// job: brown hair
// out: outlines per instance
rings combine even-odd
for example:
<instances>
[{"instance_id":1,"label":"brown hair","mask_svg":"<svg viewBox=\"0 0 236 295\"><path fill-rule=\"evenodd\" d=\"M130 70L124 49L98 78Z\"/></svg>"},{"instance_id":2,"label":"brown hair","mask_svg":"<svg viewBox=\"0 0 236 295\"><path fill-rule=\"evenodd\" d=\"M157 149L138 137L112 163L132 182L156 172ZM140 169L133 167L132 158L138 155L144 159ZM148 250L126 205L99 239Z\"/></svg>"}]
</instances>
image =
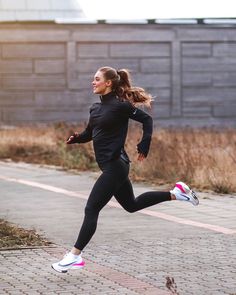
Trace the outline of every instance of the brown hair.
<instances>
[{"instance_id":1,"label":"brown hair","mask_svg":"<svg viewBox=\"0 0 236 295\"><path fill-rule=\"evenodd\" d=\"M111 80L112 82L112 89L116 94L116 95L124 100L128 100L130 102L135 105L147 105L149 108L153 97L142 88L140 87L133 87L131 84L131 80L129 71L126 69L115 70L115 69L111 67L105 66L106 67L101 67L98 71L102 72L105 79L107 80Z\"/></svg>"}]
</instances>

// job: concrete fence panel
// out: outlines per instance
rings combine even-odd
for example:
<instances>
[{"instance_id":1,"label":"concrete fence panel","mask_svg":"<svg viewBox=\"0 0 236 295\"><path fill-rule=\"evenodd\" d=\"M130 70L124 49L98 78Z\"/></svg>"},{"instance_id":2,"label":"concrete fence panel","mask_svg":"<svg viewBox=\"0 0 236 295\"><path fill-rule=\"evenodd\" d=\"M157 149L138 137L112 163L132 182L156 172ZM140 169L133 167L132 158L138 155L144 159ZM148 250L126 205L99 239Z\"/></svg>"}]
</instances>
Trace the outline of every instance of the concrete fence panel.
<instances>
[{"instance_id":1,"label":"concrete fence panel","mask_svg":"<svg viewBox=\"0 0 236 295\"><path fill-rule=\"evenodd\" d=\"M236 26L196 25L120 24L89 24L61 25L50 23L1 23L0 31L0 124L18 124L62 121L83 123L87 121L90 104L100 99L92 93L91 84L95 71L102 66L109 65L118 69L127 68L131 70L134 84L145 88L154 96L153 108L151 112L157 125L162 126L201 126L236 127Z\"/></svg>"}]
</instances>

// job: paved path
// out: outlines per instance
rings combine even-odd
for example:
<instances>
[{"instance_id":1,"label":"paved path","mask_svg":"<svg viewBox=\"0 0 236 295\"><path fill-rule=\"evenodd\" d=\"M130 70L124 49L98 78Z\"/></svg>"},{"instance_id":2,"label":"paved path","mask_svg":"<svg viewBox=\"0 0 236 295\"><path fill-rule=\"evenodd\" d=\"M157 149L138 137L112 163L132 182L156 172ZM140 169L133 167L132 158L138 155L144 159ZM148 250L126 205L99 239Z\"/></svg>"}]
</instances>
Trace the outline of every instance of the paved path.
<instances>
[{"instance_id":1,"label":"paved path","mask_svg":"<svg viewBox=\"0 0 236 295\"><path fill-rule=\"evenodd\" d=\"M93 295L126 294L168 295L173 294L165 286L167 276L174 277L179 295L236 295L236 196L220 196L204 193L200 194L200 206L196 207L183 202L168 202L155 206L134 214L130 214L119 208L118 204L113 199L101 212L97 231L84 253L84 258L87 263L86 269L72 271L67 274L59 274L50 269L50 264L62 256L65 251L73 245L83 218L83 212L88 194L98 174L94 173L74 174L50 168L42 167L35 165L0 162L0 217L28 228L34 228L50 240L55 243L55 247L50 247L12 251L0 251L1 261L0 294L89 294ZM135 185L135 190L137 194L152 188L141 185Z\"/></svg>"}]
</instances>

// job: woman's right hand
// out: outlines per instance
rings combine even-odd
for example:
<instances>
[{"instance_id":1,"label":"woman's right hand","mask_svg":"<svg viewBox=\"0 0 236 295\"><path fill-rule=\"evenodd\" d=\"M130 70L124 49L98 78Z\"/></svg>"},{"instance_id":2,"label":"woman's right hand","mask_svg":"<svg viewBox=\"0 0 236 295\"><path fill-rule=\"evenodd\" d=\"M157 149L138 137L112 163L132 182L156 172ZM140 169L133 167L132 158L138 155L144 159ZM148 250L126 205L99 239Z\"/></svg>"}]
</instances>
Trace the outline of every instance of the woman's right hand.
<instances>
[{"instance_id":1,"label":"woman's right hand","mask_svg":"<svg viewBox=\"0 0 236 295\"><path fill-rule=\"evenodd\" d=\"M75 141L76 138L79 134L76 132L68 138L66 142L67 144L71 144L76 142Z\"/></svg>"},{"instance_id":2,"label":"woman's right hand","mask_svg":"<svg viewBox=\"0 0 236 295\"><path fill-rule=\"evenodd\" d=\"M146 157L144 154L140 153L138 153L138 161L143 161Z\"/></svg>"}]
</instances>

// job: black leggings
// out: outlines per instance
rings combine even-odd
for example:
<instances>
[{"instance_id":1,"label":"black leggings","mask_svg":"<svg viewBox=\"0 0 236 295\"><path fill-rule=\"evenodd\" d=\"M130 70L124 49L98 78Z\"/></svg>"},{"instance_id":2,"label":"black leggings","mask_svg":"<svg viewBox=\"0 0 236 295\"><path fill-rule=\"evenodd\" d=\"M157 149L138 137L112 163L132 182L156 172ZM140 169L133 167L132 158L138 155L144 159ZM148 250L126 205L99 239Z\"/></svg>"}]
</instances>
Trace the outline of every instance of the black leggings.
<instances>
[{"instance_id":1,"label":"black leggings","mask_svg":"<svg viewBox=\"0 0 236 295\"><path fill-rule=\"evenodd\" d=\"M171 200L171 196L169 192L157 192L155 191L143 193L135 199L132 186L128 177L129 169L129 165L123 159L118 159L99 166L103 172L97 180L89 196L85 209L85 216L79 235L74 247L82 251L92 237L96 230L98 217L100 211L110 200L114 196L121 206L128 212L134 212L162 202Z\"/></svg>"}]
</instances>

